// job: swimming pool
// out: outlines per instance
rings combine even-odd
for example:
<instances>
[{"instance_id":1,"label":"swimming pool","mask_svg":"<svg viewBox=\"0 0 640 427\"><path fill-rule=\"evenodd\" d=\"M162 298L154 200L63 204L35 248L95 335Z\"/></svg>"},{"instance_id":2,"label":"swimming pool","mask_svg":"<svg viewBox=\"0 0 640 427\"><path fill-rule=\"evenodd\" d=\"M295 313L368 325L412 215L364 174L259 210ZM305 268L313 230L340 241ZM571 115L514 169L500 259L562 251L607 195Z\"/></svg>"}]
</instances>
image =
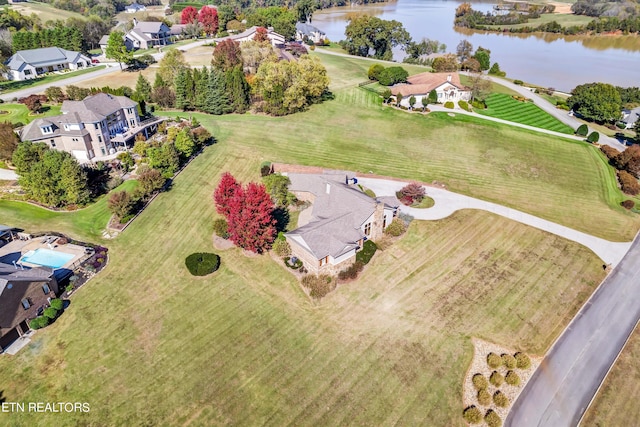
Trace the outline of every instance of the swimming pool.
<instances>
[{"instance_id":1,"label":"swimming pool","mask_svg":"<svg viewBox=\"0 0 640 427\"><path fill-rule=\"evenodd\" d=\"M59 268L74 258L75 255L41 248L26 253L21 257L20 261L52 268Z\"/></svg>"}]
</instances>

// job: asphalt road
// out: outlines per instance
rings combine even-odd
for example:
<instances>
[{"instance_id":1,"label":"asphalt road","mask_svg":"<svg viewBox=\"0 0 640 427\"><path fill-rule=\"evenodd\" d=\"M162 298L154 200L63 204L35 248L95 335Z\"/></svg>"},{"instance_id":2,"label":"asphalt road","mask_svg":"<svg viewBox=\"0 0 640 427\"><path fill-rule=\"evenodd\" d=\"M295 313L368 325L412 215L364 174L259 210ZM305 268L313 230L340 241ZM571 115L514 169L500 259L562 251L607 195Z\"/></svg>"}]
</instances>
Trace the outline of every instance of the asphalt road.
<instances>
[{"instance_id":1,"label":"asphalt road","mask_svg":"<svg viewBox=\"0 0 640 427\"><path fill-rule=\"evenodd\" d=\"M585 411L640 318L640 240L637 235L629 252L581 309L547 354L515 403L504 423L506 427L573 427L578 425ZM630 396L619 395L621 399L634 398Z\"/></svg>"}]
</instances>

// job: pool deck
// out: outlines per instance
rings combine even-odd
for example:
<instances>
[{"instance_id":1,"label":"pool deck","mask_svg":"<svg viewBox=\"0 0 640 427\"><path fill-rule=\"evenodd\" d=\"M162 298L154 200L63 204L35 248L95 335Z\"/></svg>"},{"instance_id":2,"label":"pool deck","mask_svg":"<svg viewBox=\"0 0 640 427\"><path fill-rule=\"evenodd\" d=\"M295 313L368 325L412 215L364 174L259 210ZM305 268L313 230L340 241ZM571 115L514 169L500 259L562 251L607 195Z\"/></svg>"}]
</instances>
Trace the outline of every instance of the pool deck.
<instances>
[{"instance_id":1,"label":"pool deck","mask_svg":"<svg viewBox=\"0 0 640 427\"><path fill-rule=\"evenodd\" d=\"M1 247L0 248L0 261L11 265L13 261L18 262L25 253L39 249L46 249L58 252L69 254L74 256L70 260L59 268L65 268L69 269L78 261L85 257L85 247L68 243L63 245L58 245L55 241L50 244L45 243L48 238L54 239L56 236L45 236L24 240L15 240ZM23 262L24 266L35 267L40 267L40 265Z\"/></svg>"}]
</instances>

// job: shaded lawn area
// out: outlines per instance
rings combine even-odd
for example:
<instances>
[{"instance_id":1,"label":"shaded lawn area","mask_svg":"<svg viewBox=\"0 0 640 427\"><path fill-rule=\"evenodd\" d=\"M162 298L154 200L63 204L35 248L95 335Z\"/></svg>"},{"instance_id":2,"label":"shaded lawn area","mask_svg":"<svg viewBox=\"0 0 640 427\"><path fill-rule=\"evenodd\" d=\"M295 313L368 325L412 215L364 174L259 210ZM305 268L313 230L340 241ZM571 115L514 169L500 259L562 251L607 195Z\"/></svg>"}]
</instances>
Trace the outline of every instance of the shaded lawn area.
<instances>
[{"instance_id":1,"label":"shaded lawn area","mask_svg":"<svg viewBox=\"0 0 640 427\"><path fill-rule=\"evenodd\" d=\"M105 68L107 65L98 65L76 71L73 71L61 74L55 74L35 79L16 81L10 81L0 82L0 93L10 93L19 90L37 86L47 83L50 83L85 74Z\"/></svg>"},{"instance_id":2,"label":"shaded lawn area","mask_svg":"<svg viewBox=\"0 0 640 427\"><path fill-rule=\"evenodd\" d=\"M0 121L5 122L26 124L38 118L42 118L50 116L59 115L61 106L59 105L43 105L43 112L39 114L32 114L24 104L4 104L0 104L0 112L6 112L4 113L0 113Z\"/></svg>"},{"instance_id":3,"label":"shaded lawn area","mask_svg":"<svg viewBox=\"0 0 640 427\"><path fill-rule=\"evenodd\" d=\"M268 256L246 257L237 248L221 252L221 267L214 275L202 278L190 277L183 263L191 252L211 250L212 220L216 213L210 197L223 171L231 171L240 181L258 180L259 171L254 150L234 145L240 141L226 136L199 156L175 181L171 191L160 195L121 236L109 243L110 261L106 269L75 295L72 308L53 325L37 333L32 344L13 358L0 358L4 395L11 402L58 398L91 402L90 414L10 414L12 423L33 425L126 424L340 425L346 420L355 425L464 425L461 416L462 379L472 356L471 335L539 354L544 351L604 275L597 257L579 245L487 213L466 210L440 222L413 223L406 235L387 251L378 252L358 281L340 287L317 305L310 302L293 277Z\"/></svg>"},{"instance_id":4,"label":"shaded lawn area","mask_svg":"<svg viewBox=\"0 0 640 427\"><path fill-rule=\"evenodd\" d=\"M486 99L487 109L474 109L477 113L510 121L540 128L573 135L574 130L547 113L531 102L521 102L505 94L491 94Z\"/></svg>"}]
</instances>

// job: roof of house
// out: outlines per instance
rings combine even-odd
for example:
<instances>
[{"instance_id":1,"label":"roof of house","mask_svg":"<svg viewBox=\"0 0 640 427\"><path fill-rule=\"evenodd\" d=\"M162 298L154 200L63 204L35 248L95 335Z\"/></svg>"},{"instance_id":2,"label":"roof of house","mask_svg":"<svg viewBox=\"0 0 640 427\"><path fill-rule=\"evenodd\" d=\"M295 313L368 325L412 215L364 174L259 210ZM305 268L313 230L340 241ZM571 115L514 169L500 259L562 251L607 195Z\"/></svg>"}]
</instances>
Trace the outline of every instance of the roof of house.
<instances>
[{"instance_id":1,"label":"roof of house","mask_svg":"<svg viewBox=\"0 0 640 427\"><path fill-rule=\"evenodd\" d=\"M308 192L315 195L312 210L312 217L309 223L286 234L298 241L319 260L329 255L335 258L358 246L358 241L365 237L361 230L361 226L374 212L378 204L385 202L369 197L356 187L346 183L350 177L343 172L321 174L288 174L291 183L289 187L290 191Z\"/></svg>"},{"instance_id":2,"label":"roof of house","mask_svg":"<svg viewBox=\"0 0 640 427\"><path fill-rule=\"evenodd\" d=\"M183 31L186 26L186 24L175 24L171 26L170 30L170 34L173 35L178 35L182 34Z\"/></svg>"},{"instance_id":3,"label":"roof of house","mask_svg":"<svg viewBox=\"0 0 640 427\"><path fill-rule=\"evenodd\" d=\"M427 94L441 85L448 83L460 90L468 90L465 86L461 84L459 74L455 72L445 73L434 73L426 72L412 76L407 79L407 83L399 84L395 85L390 88L392 94L396 96L399 92L404 96L423 94ZM450 76L450 82L448 80Z\"/></svg>"},{"instance_id":4,"label":"roof of house","mask_svg":"<svg viewBox=\"0 0 640 427\"><path fill-rule=\"evenodd\" d=\"M136 107L137 103L124 96L119 96L103 93L99 93L88 97L81 101L64 101L61 108L62 114L77 113L81 116L87 112L93 113L98 122L119 109L126 108Z\"/></svg>"},{"instance_id":5,"label":"roof of house","mask_svg":"<svg viewBox=\"0 0 640 427\"><path fill-rule=\"evenodd\" d=\"M169 27L162 22L140 21L135 25L134 30L136 29L143 33L154 33L169 32Z\"/></svg>"},{"instance_id":6,"label":"roof of house","mask_svg":"<svg viewBox=\"0 0 640 427\"><path fill-rule=\"evenodd\" d=\"M75 63L80 59L84 59L88 61L87 57L78 52L55 47L42 48L18 51L7 60L6 65L12 70L22 71L25 65L31 65L35 67L41 67L65 63Z\"/></svg>"},{"instance_id":7,"label":"roof of house","mask_svg":"<svg viewBox=\"0 0 640 427\"><path fill-rule=\"evenodd\" d=\"M258 26L253 26L240 33L232 35L226 36L218 40L227 40L225 39L237 40L249 37L256 33ZM284 36L283 36L268 28L267 31L267 35L272 37L281 38L284 40Z\"/></svg>"},{"instance_id":8,"label":"roof of house","mask_svg":"<svg viewBox=\"0 0 640 427\"><path fill-rule=\"evenodd\" d=\"M317 33L324 34L322 31L315 27L309 24L305 23L297 22L295 26L296 26L296 30L307 36L311 36L314 34L312 33Z\"/></svg>"},{"instance_id":9,"label":"roof of house","mask_svg":"<svg viewBox=\"0 0 640 427\"><path fill-rule=\"evenodd\" d=\"M99 45L105 45L105 47L108 43L109 37L109 35L103 35L99 42Z\"/></svg>"},{"instance_id":10,"label":"roof of house","mask_svg":"<svg viewBox=\"0 0 640 427\"><path fill-rule=\"evenodd\" d=\"M48 281L53 275L53 270L46 267L40 267L30 268L24 267L24 269L0 262L0 296L9 282L29 282Z\"/></svg>"},{"instance_id":11,"label":"roof of house","mask_svg":"<svg viewBox=\"0 0 640 427\"><path fill-rule=\"evenodd\" d=\"M125 7L126 10L146 10L146 7L143 5L139 4L136 2L133 3Z\"/></svg>"},{"instance_id":12,"label":"roof of house","mask_svg":"<svg viewBox=\"0 0 640 427\"><path fill-rule=\"evenodd\" d=\"M623 120L621 121L627 124L633 124L640 120L640 107L637 107L633 109L627 109L623 110L624 116Z\"/></svg>"},{"instance_id":13,"label":"roof of house","mask_svg":"<svg viewBox=\"0 0 640 427\"><path fill-rule=\"evenodd\" d=\"M134 28L128 32L125 36L126 37L132 38L136 38L141 41L151 41L151 37L146 34L151 34L151 32L147 32L147 33L143 32L140 28Z\"/></svg>"}]
</instances>

